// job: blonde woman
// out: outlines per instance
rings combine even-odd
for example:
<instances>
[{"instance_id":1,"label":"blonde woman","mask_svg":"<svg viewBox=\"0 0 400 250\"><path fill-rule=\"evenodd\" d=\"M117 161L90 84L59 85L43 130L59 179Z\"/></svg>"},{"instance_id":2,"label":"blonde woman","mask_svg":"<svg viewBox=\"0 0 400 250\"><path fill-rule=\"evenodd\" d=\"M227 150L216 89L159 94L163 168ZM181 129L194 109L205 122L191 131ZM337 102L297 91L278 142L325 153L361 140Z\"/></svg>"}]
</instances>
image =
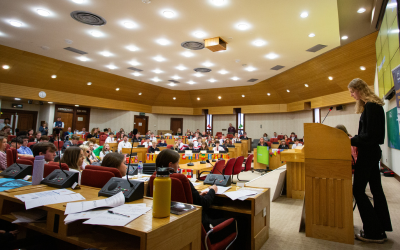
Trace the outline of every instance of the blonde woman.
<instances>
[{"instance_id":1,"label":"blonde woman","mask_svg":"<svg viewBox=\"0 0 400 250\"><path fill-rule=\"evenodd\" d=\"M111 152L110 149L110 145L107 143L106 142L103 146L102 151L100 153L100 158L102 161L105 156L107 154Z\"/></svg>"},{"instance_id":2,"label":"blonde woman","mask_svg":"<svg viewBox=\"0 0 400 250\"><path fill-rule=\"evenodd\" d=\"M91 154L91 152L89 146L85 145L81 145L79 146L82 150L84 158L82 164L80 168L82 169L80 170L84 170L86 165L90 165L91 164L91 160L90 162L89 158Z\"/></svg>"},{"instance_id":3,"label":"blonde woman","mask_svg":"<svg viewBox=\"0 0 400 250\"><path fill-rule=\"evenodd\" d=\"M385 133L385 115L382 107L384 103L368 86L363 80L357 78L351 81L348 86L351 95L356 101L356 113L361 114L359 125L358 134L351 138L351 145L358 147L358 155L355 167L353 187L353 192L363 224L363 229L360 234L356 234L356 238L365 242L382 243L387 239L385 231L392 231L391 221L386 199L381 184L381 176L379 170L379 163L381 156L381 150L379 145L384 143ZM368 183L374 200L374 207L365 192L366 187Z\"/></svg>"},{"instance_id":4,"label":"blonde woman","mask_svg":"<svg viewBox=\"0 0 400 250\"><path fill-rule=\"evenodd\" d=\"M70 147L65 150L65 151L62 158L61 159L61 163L66 163L68 166L70 171L77 172L79 172L79 175L78 184L81 184L81 173L82 169L79 167L82 166L82 165L84 158L83 152L81 148L77 147Z\"/></svg>"}]
</instances>

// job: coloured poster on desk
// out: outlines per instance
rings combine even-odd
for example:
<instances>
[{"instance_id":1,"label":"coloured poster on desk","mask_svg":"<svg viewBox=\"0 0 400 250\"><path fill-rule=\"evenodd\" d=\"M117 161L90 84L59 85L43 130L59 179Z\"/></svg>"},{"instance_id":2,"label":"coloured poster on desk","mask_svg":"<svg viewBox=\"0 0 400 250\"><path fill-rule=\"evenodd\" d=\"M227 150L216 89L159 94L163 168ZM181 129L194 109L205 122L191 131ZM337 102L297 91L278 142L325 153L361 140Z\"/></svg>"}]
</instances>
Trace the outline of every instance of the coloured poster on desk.
<instances>
[{"instance_id":1,"label":"coloured poster on desk","mask_svg":"<svg viewBox=\"0 0 400 250\"><path fill-rule=\"evenodd\" d=\"M400 144L399 127L397 111L398 108L395 107L386 113L387 128L388 142L388 146L392 148L399 149L400 151Z\"/></svg>"},{"instance_id":2,"label":"coloured poster on desk","mask_svg":"<svg viewBox=\"0 0 400 250\"><path fill-rule=\"evenodd\" d=\"M23 187L29 185L31 185L31 182L25 181L26 180L8 178L1 178L0 181L0 192L1 192L12 189Z\"/></svg>"},{"instance_id":3,"label":"coloured poster on desk","mask_svg":"<svg viewBox=\"0 0 400 250\"><path fill-rule=\"evenodd\" d=\"M400 127L400 106L400 65L398 66L392 70L393 79L394 83L395 93L396 102L397 112L397 117L398 127ZM400 135L398 132L397 136L400 137Z\"/></svg>"}]
</instances>

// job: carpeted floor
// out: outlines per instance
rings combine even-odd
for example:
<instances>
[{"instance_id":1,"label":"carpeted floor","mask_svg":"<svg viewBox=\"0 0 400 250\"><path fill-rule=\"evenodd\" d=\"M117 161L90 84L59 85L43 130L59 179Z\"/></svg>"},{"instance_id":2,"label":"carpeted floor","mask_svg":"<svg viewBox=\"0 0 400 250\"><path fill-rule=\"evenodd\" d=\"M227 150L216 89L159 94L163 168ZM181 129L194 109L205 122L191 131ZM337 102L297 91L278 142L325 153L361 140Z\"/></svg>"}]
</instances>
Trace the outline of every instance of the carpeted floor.
<instances>
[{"instance_id":1,"label":"carpeted floor","mask_svg":"<svg viewBox=\"0 0 400 250\"><path fill-rule=\"evenodd\" d=\"M393 229L393 232L387 232L388 241L383 244L378 244L366 243L356 240L354 245L350 245L311 238L305 236L305 233L298 232L303 200L289 199L283 196L271 203L271 212L270 231L268 240L261 249L281 250L295 250L299 249L310 250L338 249L342 250L359 249L400 249L400 183L396 179L382 176L382 183L383 187L389 207ZM354 212L354 229L357 234L362 227L362 223L357 208ZM249 172L244 172L239 175L240 180L250 180L261 175L257 173L253 173ZM367 187L367 193L372 196L369 191L369 187ZM234 183L238 179L234 177Z\"/></svg>"}]
</instances>

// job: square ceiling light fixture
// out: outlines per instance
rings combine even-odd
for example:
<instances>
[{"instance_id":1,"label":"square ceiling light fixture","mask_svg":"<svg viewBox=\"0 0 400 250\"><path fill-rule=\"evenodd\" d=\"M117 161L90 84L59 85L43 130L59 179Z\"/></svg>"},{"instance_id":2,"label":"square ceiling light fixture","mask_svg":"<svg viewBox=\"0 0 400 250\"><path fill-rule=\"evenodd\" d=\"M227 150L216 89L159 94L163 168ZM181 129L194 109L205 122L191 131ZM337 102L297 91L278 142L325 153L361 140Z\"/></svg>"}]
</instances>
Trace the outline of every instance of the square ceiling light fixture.
<instances>
[{"instance_id":1,"label":"square ceiling light fixture","mask_svg":"<svg viewBox=\"0 0 400 250\"><path fill-rule=\"evenodd\" d=\"M216 38L211 38L203 40L205 41L205 47L212 51L212 52L216 52L224 50L228 49L227 48L227 42L225 41L220 37L214 37Z\"/></svg>"}]
</instances>

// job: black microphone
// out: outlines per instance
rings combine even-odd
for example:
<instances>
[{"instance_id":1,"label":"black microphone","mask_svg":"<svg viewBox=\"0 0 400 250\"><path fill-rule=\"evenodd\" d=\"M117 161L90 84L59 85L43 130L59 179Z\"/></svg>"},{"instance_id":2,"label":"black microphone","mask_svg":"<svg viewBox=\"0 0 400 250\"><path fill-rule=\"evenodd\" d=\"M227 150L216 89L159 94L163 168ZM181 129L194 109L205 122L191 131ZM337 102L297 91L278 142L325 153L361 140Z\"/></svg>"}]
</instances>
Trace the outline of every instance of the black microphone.
<instances>
[{"instance_id":1,"label":"black microphone","mask_svg":"<svg viewBox=\"0 0 400 250\"><path fill-rule=\"evenodd\" d=\"M17 144L17 140L15 143L16 148L15 153L15 163L22 171L23 169L17 162L18 157Z\"/></svg>"},{"instance_id":2,"label":"black microphone","mask_svg":"<svg viewBox=\"0 0 400 250\"><path fill-rule=\"evenodd\" d=\"M62 169L61 162L61 155L62 149L60 147L60 130L56 128L56 136L58 133L58 147L60 148L59 155L59 167L64 174L68 177L70 176ZM65 143L65 140L63 140L63 143Z\"/></svg>"},{"instance_id":3,"label":"black microphone","mask_svg":"<svg viewBox=\"0 0 400 250\"><path fill-rule=\"evenodd\" d=\"M130 181L128 176L129 172L129 167L131 163L131 159L133 148L133 141L134 135L136 135L137 134L137 129L133 129L132 133L132 137L131 152L129 157L129 161L127 171L127 175L126 173L128 183L130 184L130 187L133 187L133 185ZM138 165L138 171L139 169L139 163ZM136 131L136 134L133 133L135 133Z\"/></svg>"},{"instance_id":4,"label":"black microphone","mask_svg":"<svg viewBox=\"0 0 400 250\"><path fill-rule=\"evenodd\" d=\"M328 112L324 119L321 123L322 124L325 120L328 115L333 108L334 107L330 107Z\"/></svg>"},{"instance_id":5,"label":"black microphone","mask_svg":"<svg viewBox=\"0 0 400 250\"><path fill-rule=\"evenodd\" d=\"M211 163L207 158L206 162L213 166L213 171L215 169L219 172L220 172L224 179L226 179L224 175L219 169L215 168L215 166L211 164Z\"/></svg>"}]
</instances>

